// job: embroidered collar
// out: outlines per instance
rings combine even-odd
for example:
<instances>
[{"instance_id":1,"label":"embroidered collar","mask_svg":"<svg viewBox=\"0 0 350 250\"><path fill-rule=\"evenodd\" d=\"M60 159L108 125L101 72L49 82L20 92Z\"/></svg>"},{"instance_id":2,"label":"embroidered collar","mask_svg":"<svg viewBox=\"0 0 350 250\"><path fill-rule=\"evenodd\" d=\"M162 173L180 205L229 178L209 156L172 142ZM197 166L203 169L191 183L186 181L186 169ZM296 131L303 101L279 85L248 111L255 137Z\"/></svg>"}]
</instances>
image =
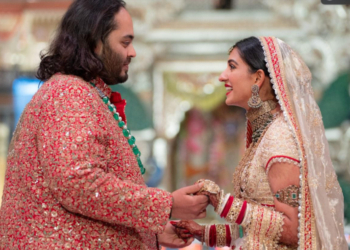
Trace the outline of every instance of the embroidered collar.
<instances>
[{"instance_id":1,"label":"embroidered collar","mask_svg":"<svg viewBox=\"0 0 350 250\"><path fill-rule=\"evenodd\" d=\"M103 92L103 94L109 98L111 98L112 91L111 89L101 78L97 77L97 78L91 81L91 82L96 85L95 86Z\"/></svg>"}]
</instances>

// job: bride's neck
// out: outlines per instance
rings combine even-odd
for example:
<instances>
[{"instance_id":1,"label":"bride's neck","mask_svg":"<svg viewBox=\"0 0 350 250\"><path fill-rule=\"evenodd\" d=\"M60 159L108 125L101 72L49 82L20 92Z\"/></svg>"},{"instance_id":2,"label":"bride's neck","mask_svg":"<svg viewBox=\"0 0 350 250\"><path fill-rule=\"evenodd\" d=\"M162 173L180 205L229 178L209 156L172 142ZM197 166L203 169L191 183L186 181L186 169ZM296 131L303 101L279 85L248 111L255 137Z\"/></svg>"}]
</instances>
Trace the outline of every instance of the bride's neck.
<instances>
[{"instance_id":1,"label":"bride's neck","mask_svg":"<svg viewBox=\"0 0 350 250\"><path fill-rule=\"evenodd\" d=\"M276 113L280 112L280 107L276 101L272 100L268 100L263 102L261 106L258 108L251 108L247 111L246 115L251 124L253 133L257 132L255 131L260 131L259 134L264 130L269 123L271 123Z\"/></svg>"}]
</instances>

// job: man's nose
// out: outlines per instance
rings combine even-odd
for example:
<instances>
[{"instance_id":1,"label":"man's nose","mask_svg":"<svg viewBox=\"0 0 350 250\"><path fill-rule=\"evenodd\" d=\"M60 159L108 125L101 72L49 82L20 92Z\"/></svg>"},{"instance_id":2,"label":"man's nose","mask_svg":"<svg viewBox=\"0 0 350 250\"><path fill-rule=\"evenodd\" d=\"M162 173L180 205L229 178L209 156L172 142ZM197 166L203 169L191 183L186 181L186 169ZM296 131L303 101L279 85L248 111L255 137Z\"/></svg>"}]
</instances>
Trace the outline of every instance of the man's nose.
<instances>
[{"instance_id":1,"label":"man's nose","mask_svg":"<svg viewBox=\"0 0 350 250\"><path fill-rule=\"evenodd\" d=\"M128 52L128 56L131 57L136 57L136 52L133 45L131 44L130 48Z\"/></svg>"}]
</instances>

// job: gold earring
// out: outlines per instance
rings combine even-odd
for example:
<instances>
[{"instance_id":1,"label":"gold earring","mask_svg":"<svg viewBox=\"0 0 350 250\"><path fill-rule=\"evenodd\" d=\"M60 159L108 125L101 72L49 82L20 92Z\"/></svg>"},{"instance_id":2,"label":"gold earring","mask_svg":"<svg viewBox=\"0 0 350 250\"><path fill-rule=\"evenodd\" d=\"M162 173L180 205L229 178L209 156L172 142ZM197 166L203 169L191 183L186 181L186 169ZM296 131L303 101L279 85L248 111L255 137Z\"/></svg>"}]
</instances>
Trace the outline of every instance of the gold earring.
<instances>
[{"instance_id":1,"label":"gold earring","mask_svg":"<svg viewBox=\"0 0 350 250\"><path fill-rule=\"evenodd\" d=\"M255 84L254 84L251 89L252 91L252 95L248 102L248 106L252 108L259 108L262 104L263 103L261 99L260 100L259 91L259 86Z\"/></svg>"}]
</instances>

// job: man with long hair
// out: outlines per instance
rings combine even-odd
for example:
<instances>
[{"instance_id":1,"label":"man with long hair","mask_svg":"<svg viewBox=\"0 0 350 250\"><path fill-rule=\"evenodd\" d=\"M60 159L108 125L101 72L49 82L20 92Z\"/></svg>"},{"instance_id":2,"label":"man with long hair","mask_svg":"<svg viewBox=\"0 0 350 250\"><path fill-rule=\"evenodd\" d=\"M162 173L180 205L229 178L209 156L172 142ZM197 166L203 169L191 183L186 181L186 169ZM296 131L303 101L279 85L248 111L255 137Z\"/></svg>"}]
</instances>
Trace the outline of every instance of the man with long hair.
<instances>
[{"instance_id":1,"label":"man with long hair","mask_svg":"<svg viewBox=\"0 0 350 250\"><path fill-rule=\"evenodd\" d=\"M191 196L201 189L200 184L183 188L171 193L155 188L147 188L141 175L145 172L135 140L128 129L124 112L125 102L118 93L111 93L110 85L121 83L127 81L129 64L136 53L132 44L134 36L132 20L122 0L75 0L63 18L57 33L47 53L42 55L37 77L44 82L24 111L18 124L9 148L5 185L2 206L0 212L0 249L157 249L159 244L169 247L182 247L190 244L193 238L186 242L178 238L168 220L171 216L183 219L191 219L204 218L208 200L206 196Z\"/></svg>"}]
</instances>

